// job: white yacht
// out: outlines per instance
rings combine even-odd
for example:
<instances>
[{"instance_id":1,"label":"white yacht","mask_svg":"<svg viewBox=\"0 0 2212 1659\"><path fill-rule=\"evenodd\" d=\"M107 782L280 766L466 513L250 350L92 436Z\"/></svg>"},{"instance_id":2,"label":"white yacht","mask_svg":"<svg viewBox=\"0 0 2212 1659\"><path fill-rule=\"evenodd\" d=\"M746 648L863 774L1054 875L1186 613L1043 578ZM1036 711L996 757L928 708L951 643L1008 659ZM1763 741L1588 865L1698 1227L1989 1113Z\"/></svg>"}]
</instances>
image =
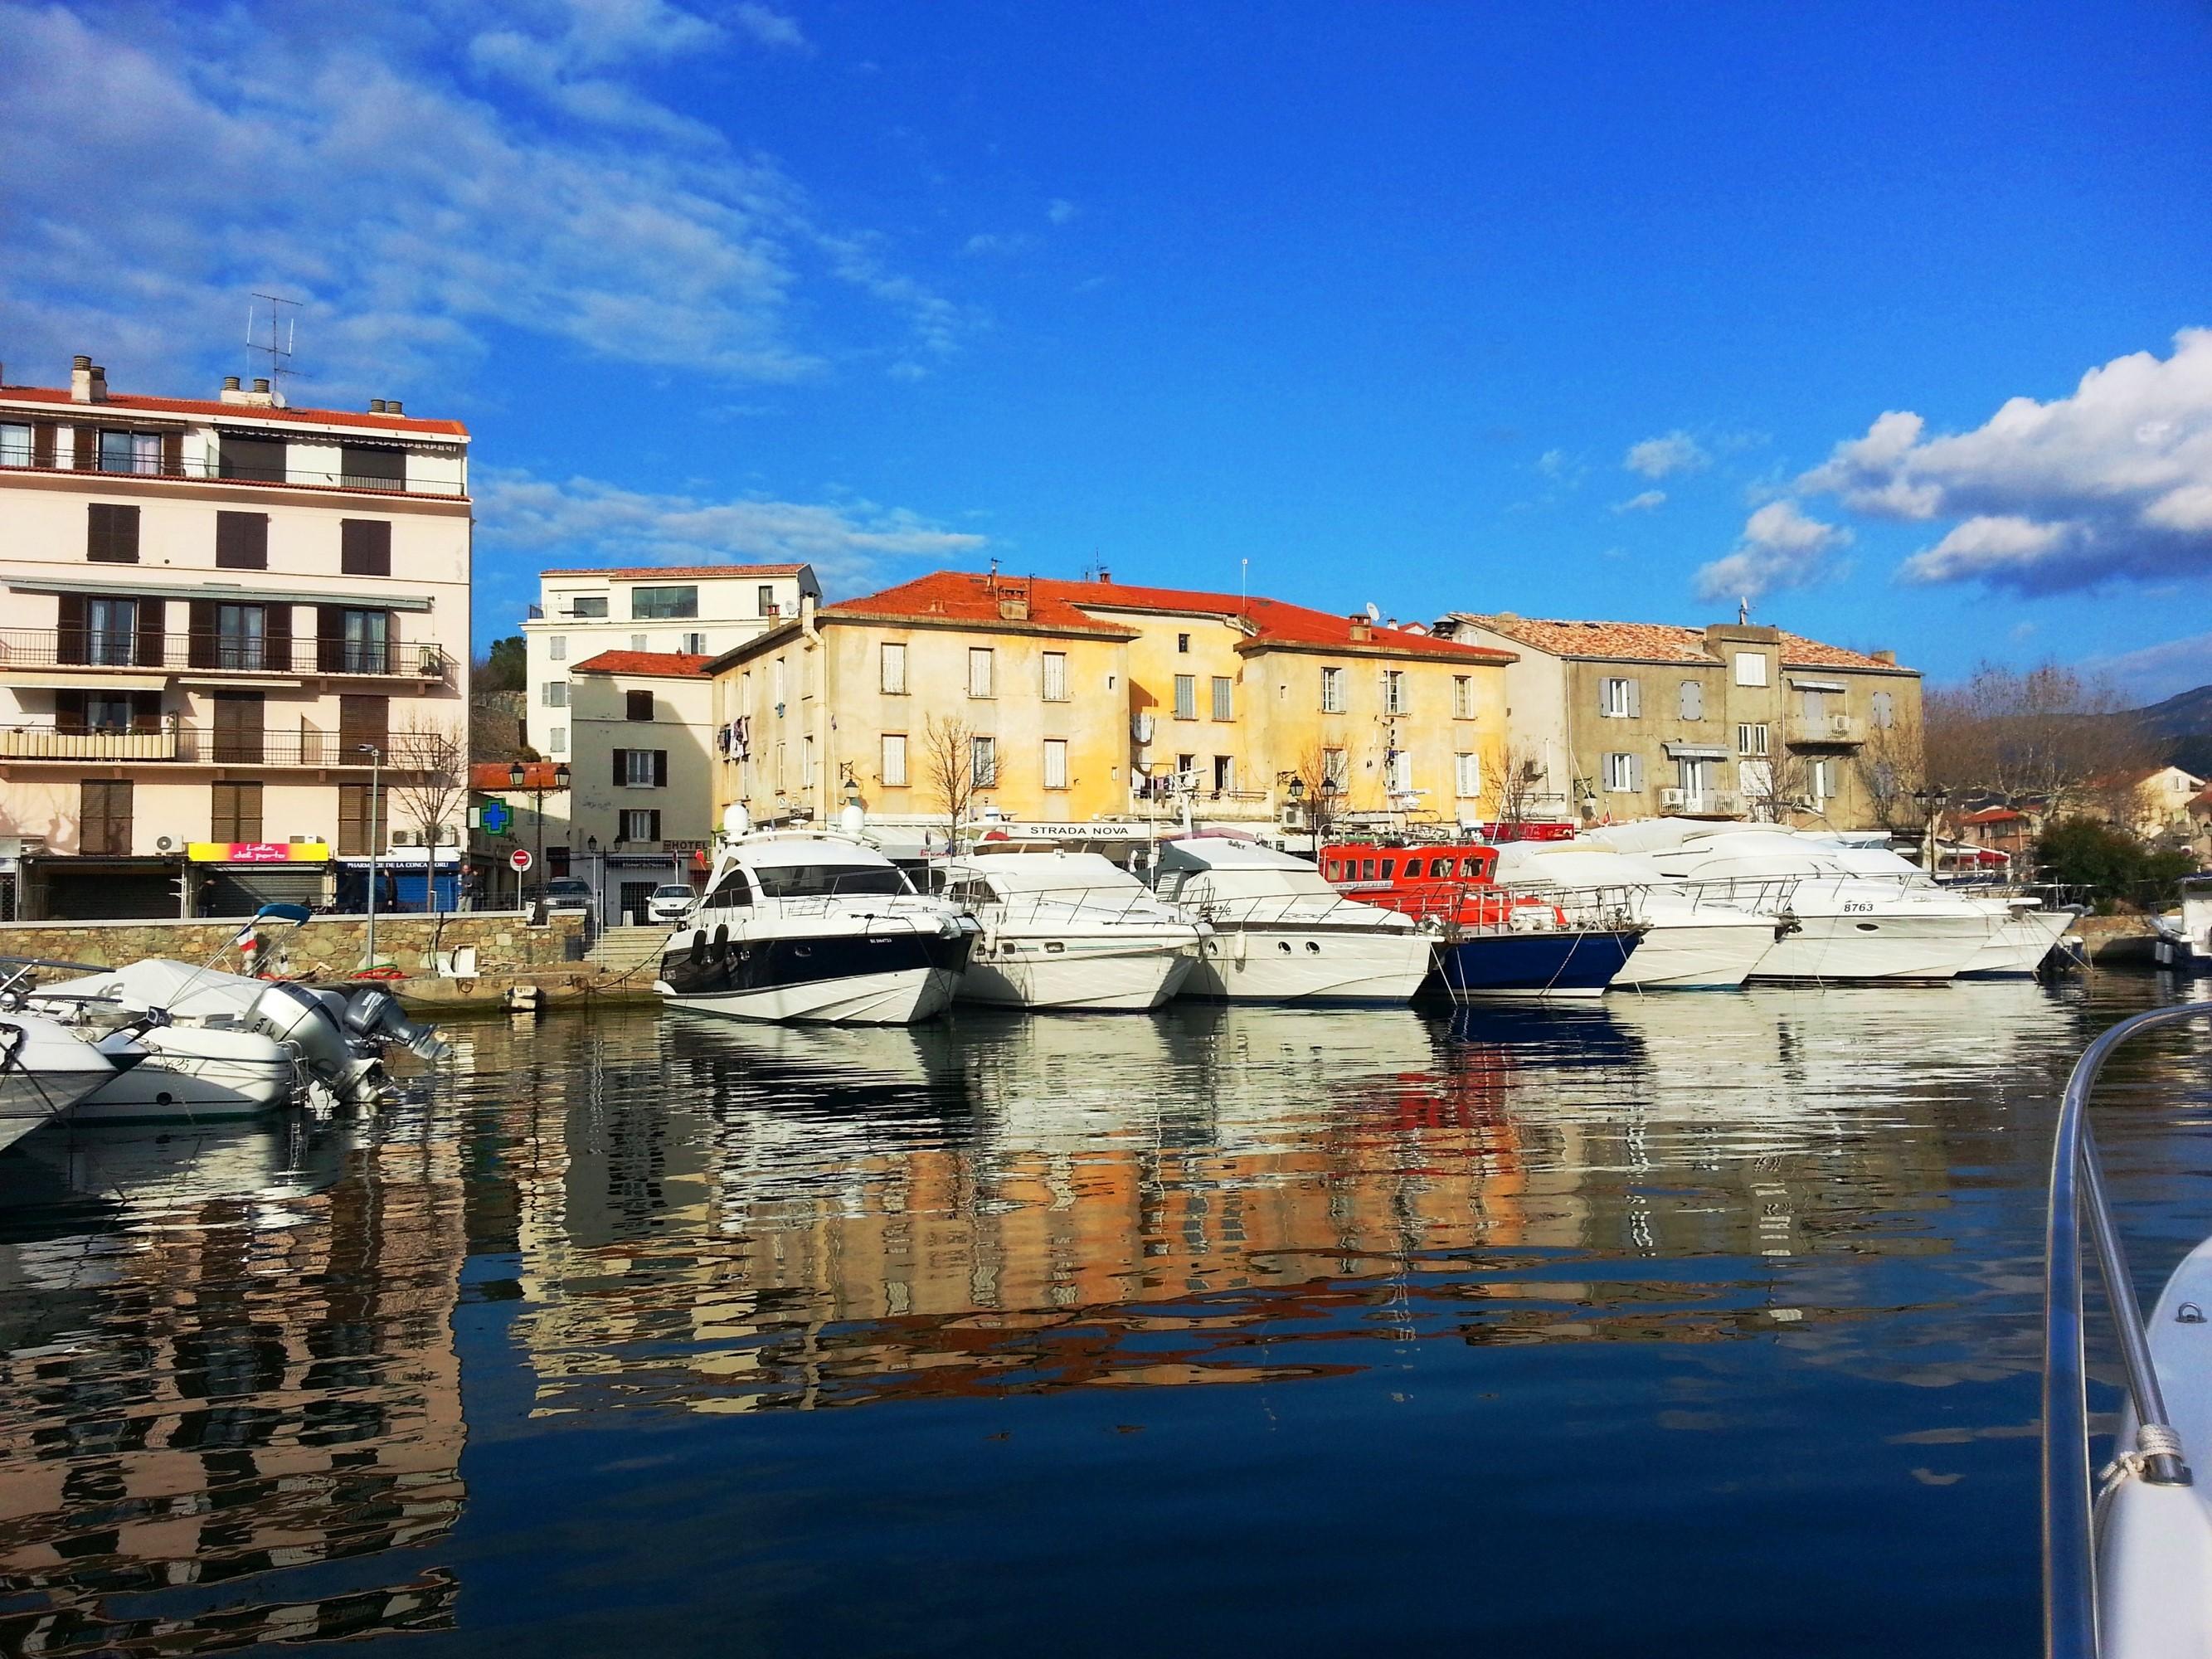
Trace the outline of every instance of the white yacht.
<instances>
[{"instance_id":1,"label":"white yacht","mask_svg":"<svg viewBox=\"0 0 2212 1659\"><path fill-rule=\"evenodd\" d=\"M1409 1002L1431 969L1436 937L1405 915L1346 898L1327 881L1315 864L1252 841L1203 833L1161 844L1157 890L1184 919L1211 927L1185 994L1231 1000L1293 1000L1395 1004Z\"/></svg>"},{"instance_id":2,"label":"white yacht","mask_svg":"<svg viewBox=\"0 0 2212 1659\"><path fill-rule=\"evenodd\" d=\"M706 897L670 933L655 988L672 1006L755 1021L901 1024L933 1018L950 1005L979 930L975 921L948 901L917 894L896 865L861 838L856 810L837 833L812 828L754 830L742 805L728 808Z\"/></svg>"},{"instance_id":3,"label":"white yacht","mask_svg":"<svg viewBox=\"0 0 2212 1659\"><path fill-rule=\"evenodd\" d=\"M1844 868L1874 880L1891 881L1914 890L1942 892L1980 910L1989 921L1989 936L1981 949L1960 970L1961 976L2032 976L2075 921L2072 912L2047 907L2033 895L1941 887L1918 866L1885 848L1840 846L1833 856Z\"/></svg>"},{"instance_id":4,"label":"white yacht","mask_svg":"<svg viewBox=\"0 0 2212 1659\"><path fill-rule=\"evenodd\" d=\"M987 845L947 866L945 896L969 909L982 928L957 992L960 1000L1027 1008L1118 1011L1153 1009L1177 994L1195 966L1206 927L1186 920L1161 902L1134 876L1097 853L1053 850L993 850Z\"/></svg>"},{"instance_id":5,"label":"white yacht","mask_svg":"<svg viewBox=\"0 0 2212 1659\"><path fill-rule=\"evenodd\" d=\"M1994 921L1987 909L1943 889L1862 874L1847 867L1841 849L1771 825L1657 818L1607 828L1592 835L1620 850L1640 853L1663 872L1697 886L1705 896L1750 905L1795 926L1784 932L1752 973L1755 980L1946 981L1960 974L1990 942Z\"/></svg>"},{"instance_id":6,"label":"white yacht","mask_svg":"<svg viewBox=\"0 0 2212 1659\"><path fill-rule=\"evenodd\" d=\"M1741 986L1774 947L1781 923L1774 914L1705 890L1666 874L1648 859L1588 841L1507 842L1498 847L1494 877L1498 884L1610 910L1618 908L1648 929L1611 981L1614 988L1633 989L1731 988Z\"/></svg>"},{"instance_id":7,"label":"white yacht","mask_svg":"<svg viewBox=\"0 0 2212 1659\"><path fill-rule=\"evenodd\" d=\"M33 1131L70 1113L84 1097L114 1079L131 1057L105 1054L58 1022L31 1013L12 1012L0 1017L0 1150L10 1146Z\"/></svg>"}]
</instances>

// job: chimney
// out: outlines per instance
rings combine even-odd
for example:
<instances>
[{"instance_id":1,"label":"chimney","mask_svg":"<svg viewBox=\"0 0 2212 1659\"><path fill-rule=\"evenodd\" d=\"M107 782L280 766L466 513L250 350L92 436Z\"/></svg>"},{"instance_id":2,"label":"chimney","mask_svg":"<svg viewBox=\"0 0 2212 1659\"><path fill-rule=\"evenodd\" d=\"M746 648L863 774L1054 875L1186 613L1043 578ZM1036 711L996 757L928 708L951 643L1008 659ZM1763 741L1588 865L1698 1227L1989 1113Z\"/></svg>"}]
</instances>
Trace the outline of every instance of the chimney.
<instances>
[{"instance_id":1,"label":"chimney","mask_svg":"<svg viewBox=\"0 0 2212 1659\"><path fill-rule=\"evenodd\" d=\"M386 402L386 411L392 415L398 416L404 413L402 400L390 399Z\"/></svg>"},{"instance_id":2,"label":"chimney","mask_svg":"<svg viewBox=\"0 0 2212 1659\"><path fill-rule=\"evenodd\" d=\"M71 399L76 403L89 403L93 401L92 390L93 365L88 356L80 354L74 356L71 377Z\"/></svg>"},{"instance_id":3,"label":"chimney","mask_svg":"<svg viewBox=\"0 0 2212 1659\"><path fill-rule=\"evenodd\" d=\"M1113 580L1109 568L1102 564L1097 568L1096 580L1101 584L1110 584Z\"/></svg>"},{"instance_id":4,"label":"chimney","mask_svg":"<svg viewBox=\"0 0 2212 1659\"><path fill-rule=\"evenodd\" d=\"M1001 619L1008 621L1027 621L1030 614L1030 602L1026 592L1016 592L1010 590L1000 597L999 611Z\"/></svg>"},{"instance_id":5,"label":"chimney","mask_svg":"<svg viewBox=\"0 0 2212 1659\"><path fill-rule=\"evenodd\" d=\"M251 405L267 407L273 404L270 379L258 376L252 380L250 390L240 394L240 401Z\"/></svg>"},{"instance_id":6,"label":"chimney","mask_svg":"<svg viewBox=\"0 0 2212 1659\"><path fill-rule=\"evenodd\" d=\"M1888 665L1895 665L1897 659L1894 649L1877 649L1869 653L1875 661Z\"/></svg>"},{"instance_id":7,"label":"chimney","mask_svg":"<svg viewBox=\"0 0 2212 1659\"><path fill-rule=\"evenodd\" d=\"M384 398L372 398L368 401L368 412L381 414L386 412L386 404Z\"/></svg>"},{"instance_id":8,"label":"chimney","mask_svg":"<svg viewBox=\"0 0 2212 1659\"><path fill-rule=\"evenodd\" d=\"M108 395L105 368L101 366L94 366L90 372L90 401L99 403L106 401Z\"/></svg>"},{"instance_id":9,"label":"chimney","mask_svg":"<svg viewBox=\"0 0 2212 1659\"><path fill-rule=\"evenodd\" d=\"M240 377L234 374L223 377L220 392L220 400L226 404L238 404L246 402L246 395L241 388Z\"/></svg>"},{"instance_id":10,"label":"chimney","mask_svg":"<svg viewBox=\"0 0 2212 1659\"><path fill-rule=\"evenodd\" d=\"M1350 613L1347 618L1349 628L1349 637L1352 642L1365 642L1372 638L1372 626L1365 613Z\"/></svg>"}]
</instances>

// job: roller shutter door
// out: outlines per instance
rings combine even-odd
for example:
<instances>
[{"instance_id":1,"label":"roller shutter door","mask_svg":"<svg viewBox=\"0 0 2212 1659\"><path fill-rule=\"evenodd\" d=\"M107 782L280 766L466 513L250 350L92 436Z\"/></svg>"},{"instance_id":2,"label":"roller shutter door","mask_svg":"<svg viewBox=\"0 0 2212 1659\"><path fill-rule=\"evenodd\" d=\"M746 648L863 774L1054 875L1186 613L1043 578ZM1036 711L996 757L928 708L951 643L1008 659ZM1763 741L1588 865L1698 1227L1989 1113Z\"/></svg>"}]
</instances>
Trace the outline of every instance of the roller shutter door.
<instances>
[{"instance_id":1,"label":"roller shutter door","mask_svg":"<svg viewBox=\"0 0 2212 1659\"><path fill-rule=\"evenodd\" d=\"M326 868L320 864L304 865L220 866L210 870L204 913L217 917L248 917L265 903L281 902L319 905L325 896Z\"/></svg>"}]
</instances>

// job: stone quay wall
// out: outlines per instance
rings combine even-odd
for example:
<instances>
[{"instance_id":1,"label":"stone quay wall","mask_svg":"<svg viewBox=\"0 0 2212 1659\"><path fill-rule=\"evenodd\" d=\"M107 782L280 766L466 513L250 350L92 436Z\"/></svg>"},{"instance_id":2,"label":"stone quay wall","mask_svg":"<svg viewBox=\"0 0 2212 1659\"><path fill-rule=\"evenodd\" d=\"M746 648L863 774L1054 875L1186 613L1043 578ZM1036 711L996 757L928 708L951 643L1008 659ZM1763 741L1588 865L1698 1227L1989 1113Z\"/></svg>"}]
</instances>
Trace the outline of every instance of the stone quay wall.
<instances>
[{"instance_id":1,"label":"stone quay wall","mask_svg":"<svg viewBox=\"0 0 2212 1659\"><path fill-rule=\"evenodd\" d=\"M434 974L434 952L475 948L479 975L515 975L579 965L586 946L586 918L578 914L555 913L545 925L533 927L520 912L452 912L441 917L412 913L377 917L378 957L414 976ZM241 921L131 921L0 924L0 957L33 957L112 969L151 956L201 963L238 937ZM367 948L368 921L364 915L325 915L295 927L276 923L269 929L272 951L263 969L299 978L342 977L357 971Z\"/></svg>"}]
</instances>

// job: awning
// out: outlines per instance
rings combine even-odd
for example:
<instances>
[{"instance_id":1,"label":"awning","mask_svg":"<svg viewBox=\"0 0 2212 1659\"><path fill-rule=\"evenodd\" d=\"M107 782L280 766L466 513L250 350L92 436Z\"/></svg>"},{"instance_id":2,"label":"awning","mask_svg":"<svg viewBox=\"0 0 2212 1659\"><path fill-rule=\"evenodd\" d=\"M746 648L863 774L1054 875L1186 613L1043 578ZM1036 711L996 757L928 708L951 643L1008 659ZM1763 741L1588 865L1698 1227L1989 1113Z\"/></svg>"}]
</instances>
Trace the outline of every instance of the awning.
<instances>
[{"instance_id":1,"label":"awning","mask_svg":"<svg viewBox=\"0 0 2212 1659\"><path fill-rule=\"evenodd\" d=\"M124 596L303 605L349 605L378 610L427 612L434 608L431 598L378 592L372 597L333 591L276 590L213 582L186 585L133 580L109 581L86 577L57 580L9 577L6 579L9 588L15 592L46 593L113 592Z\"/></svg>"},{"instance_id":2,"label":"awning","mask_svg":"<svg viewBox=\"0 0 2212 1659\"><path fill-rule=\"evenodd\" d=\"M1668 757L1678 759L1706 760L1723 760L1729 757L1729 751L1723 747L1668 742L1662 745Z\"/></svg>"},{"instance_id":3,"label":"awning","mask_svg":"<svg viewBox=\"0 0 2212 1659\"><path fill-rule=\"evenodd\" d=\"M1841 693L1848 690L1845 684L1837 680L1793 676L1788 677L1790 684L1796 689Z\"/></svg>"},{"instance_id":4,"label":"awning","mask_svg":"<svg viewBox=\"0 0 2212 1659\"><path fill-rule=\"evenodd\" d=\"M305 683L298 679L275 678L265 675L226 675L210 673L179 676L177 684L186 688L208 687L218 688L231 687L258 689L298 689Z\"/></svg>"},{"instance_id":5,"label":"awning","mask_svg":"<svg viewBox=\"0 0 2212 1659\"><path fill-rule=\"evenodd\" d=\"M51 670L16 671L0 668L0 684L14 689L85 690L100 692L161 690L166 682L161 675L118 674L88 667L87 672L73 675L58 673Z\"/></svg>"}]
</instances>

